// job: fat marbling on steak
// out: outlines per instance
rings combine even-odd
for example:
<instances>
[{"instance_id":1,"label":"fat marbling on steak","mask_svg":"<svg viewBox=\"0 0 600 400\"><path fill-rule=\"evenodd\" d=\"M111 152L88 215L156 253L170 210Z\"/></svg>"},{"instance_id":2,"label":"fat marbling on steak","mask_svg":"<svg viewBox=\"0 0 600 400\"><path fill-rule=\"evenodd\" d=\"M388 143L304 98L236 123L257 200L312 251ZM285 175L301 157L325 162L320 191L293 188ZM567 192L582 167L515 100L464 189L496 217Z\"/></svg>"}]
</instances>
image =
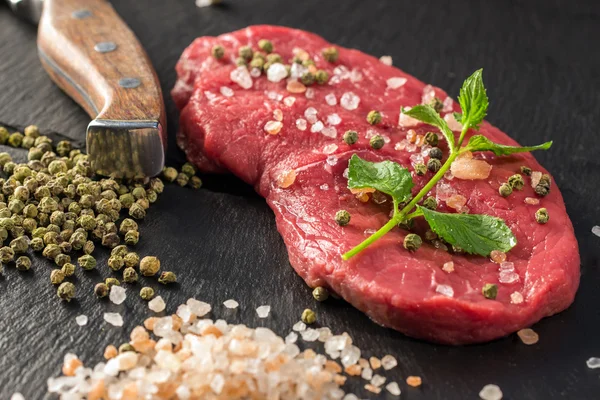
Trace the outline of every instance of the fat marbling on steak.
<instances>
[{"instance_id":1,"label":"fat marbling on steak","mask_svg":"<svg viewBox=\"0 0 600 400\"><path fill-rule=\"evenodd\" d=\"M275 212L277 226L288 249L291 265L311 287L322 285L330 288L378 323L417 338L451 344L483 342L507 335L570 306L579 283L579 256L577 243L560 193L555 185L546 197L535 196L530 177L525 176L526 187L505 199L498 194L498 187L523 166L546 173L529 152L499 158L488 152L475 155L492 165L491 175L483 180L442 179L430 194L437 197L441 211L456 212L444 202L455 193L468 199L460 210L503 218L519 242L507 255L507 264L500 266L485 257L459 254L445 249L443 245L426 243L415 253L404 250L402 243L407 231L397 228L347 262L340 257L388 221L392 202L379 195L364 203L347 189L346 169L352 153L371 161L392 160L412 170L412 163L428 160L425 150L406 140L407 135L423 135L434 128L409 119L399 120L401 106L413 106L434 96L445 100L442 115L461 109L442 90L426 85L415 78L360 51L338 47L339 58L334 64L323 59L322 50L333 45L318 36L301 30L271 26L255 26L216 37L200 37L186 49L177 65L178 80L172 93L181 113L179 143L191 161L206 173L228 170L255 187ZM259 39L269 39L288 66L295 55L310 55L318 68L329 72L329 81L323 85L313 84L304 93L290 93L287 78L275 83L264 74L249 79L246 69L235 66L239 47L249 45L256 49ZM517 145L515 141L485 121L479 133L500 144ZM348 210L352 216L350 224L340 228L333 219L339 209ZM547 208L551 220L543 226L535 222L534 213L541 206ZM496 300L484 298L481 288L487 283L499 285ZM372 127L365 119L369 110L379 110L383 115L382 123ZM369 138L378 133L386 138L386 145L378 151L369 147ZM346 145L341 136L348 129L359 131L358 143ZM416 193L433 175L430 171L424 176L414 176ZM225 48L225 56L220 61L211 56L211 49L218 44ZM501 267L515 272L500 278ZM526 198L540 199L539 205L526 203ZM295 65L289 73L296 74L303 71ZM417 225L414 230L422 235L425 227ZM454 270L441 268L453 261ZM448 153L444 141L439 145Z\"/></svg>"}]
</instances>

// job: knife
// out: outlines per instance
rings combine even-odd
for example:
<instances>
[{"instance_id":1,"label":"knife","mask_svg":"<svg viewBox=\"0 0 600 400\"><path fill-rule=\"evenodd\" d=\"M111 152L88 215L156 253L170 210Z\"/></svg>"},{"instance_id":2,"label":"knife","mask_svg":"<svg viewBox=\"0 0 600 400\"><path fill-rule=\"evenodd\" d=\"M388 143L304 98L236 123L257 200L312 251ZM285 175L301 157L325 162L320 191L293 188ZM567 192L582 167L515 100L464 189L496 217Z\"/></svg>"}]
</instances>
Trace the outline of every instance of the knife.
<instances>
[{"instance_id":1,"label":"knife","mask_svg":"<svg viewBox=\"0 0 600 400\"><path fill-rule=\"evenodd\" d=\"M9 5L17 14L34 23L39 21L37 45L41 63L53 81L82 107L93 119L87 127L86 142L88 157L92 168L98 174L120 178L149 177L160 173L164 165L166 142L166 117L161 88L156 74L147 55L135 36L106 0L9 0Z\"/></svg>"}]
</instances>

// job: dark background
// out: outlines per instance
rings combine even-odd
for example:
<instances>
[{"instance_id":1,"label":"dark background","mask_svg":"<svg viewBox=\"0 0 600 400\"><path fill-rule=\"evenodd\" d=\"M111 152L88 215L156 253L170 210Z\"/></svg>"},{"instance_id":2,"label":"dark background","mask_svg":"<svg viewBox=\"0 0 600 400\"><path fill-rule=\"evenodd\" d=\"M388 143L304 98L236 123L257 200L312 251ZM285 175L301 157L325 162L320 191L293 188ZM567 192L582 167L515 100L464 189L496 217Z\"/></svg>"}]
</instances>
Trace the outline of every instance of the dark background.
<instances>
[{"instance_id":1,"label":"dark background","mask_svg":"<svg viewBox=\"0 0 600 400\"><path fill-rule=\"evenodd\" d=\"M158 288L171 313L191 295L214 304L213 317L269 327L285 336L306 306L316 309L319 323L339 333L347 330L366 356L392 354L399 358L399 367L385 374L389 380L399 380L405 399L474 399L485 384L497 383L508 399L594 399L600 396L600 371L587 369L585 362L590 356L600 356L600 339L598 248L600 239L589 232L593 225L600 224L599 162L600 86L600 8L596 2L480 0L430 1L301 0L295 1L225 0L224 6L196 9L193 0L114 0L114 6L138 36L152 60L163 85L168 112L170 141L168 163L179 166L185 159L174 143L178 114L168 94L175 81L174 66L182 50L197 36L218 34L258 23L287 25L316 32L331 41L376 55L392 55L396 66L455 95L464 77L482 66L491 104L488 119L525 145L555 140L552 149L535 155L552 174L561 189L579 241L582 261L582 283L574 305L565 312L534 325L541 342L527 348L514 335L488 344L462 347L439 346L409 339L396 332L379 327L344 302L335 300L316 305L303 281L292 270L269 208L248 186L232 177L205 177L205 190L195 191L170 185L142 224L138 253L158 255L165 267L179 274L182 283L175 288ZM49 281L51 265L35 257L32 272L23 274L6 265L0 281L0 399L7 399L18 390L28 399L45 398L46 378L59 373L63 353L73 350L90 366L100 361L106 344L125 342L131 329L151 314L137 295L140 286L129 291L129 299L120 307L96 299L92 294L93 285L108 274L106 267L95 273L77 275L78 299L68 304L59 302ZM19 129L36 122L44 133L67 136L82 145L89 117L53 85L38 63L34 28L15 18L4 5L0 5L0 124ZM121 311L126 321L123 329L110 326L102 321L103 312ZM268 320L257 320L254 308L270 303L273 312ZM420 375L424 383L420 389L408 388L404 381L408 375ZM371 394L361 389L365 382L353 379L346 386L364 398ZM226 311L220 303L229 298L235 298L242 304L236 312ZM91 318L86 328L75 325L75 315L86 314ZM24 159L26 152L12 149L12 153ZM98 252L99 262L105 264L107 254Z\"/></svg>"}]
</instances>

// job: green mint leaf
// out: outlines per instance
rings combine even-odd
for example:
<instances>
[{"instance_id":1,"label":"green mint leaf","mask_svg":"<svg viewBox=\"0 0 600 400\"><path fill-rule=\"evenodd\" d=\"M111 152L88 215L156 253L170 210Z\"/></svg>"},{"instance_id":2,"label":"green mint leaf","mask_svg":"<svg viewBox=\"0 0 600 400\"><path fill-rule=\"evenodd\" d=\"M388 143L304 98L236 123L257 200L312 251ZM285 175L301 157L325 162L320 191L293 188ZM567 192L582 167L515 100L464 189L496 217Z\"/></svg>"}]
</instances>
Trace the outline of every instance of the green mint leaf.
<instances>
[{"instance_id":1,"label":"green mint leaf","mask_svg":"<svg viewBox=\"0 0 600 400\"><path fill-rule=\"evenodd\" d=\"M386 161L373 163L362 159L354 153L349 162L348 183L348 188L352 189L369 188L373 188L391 196L400 203L408 200L411 196L411 190L414 185L409 170L392 161Z\"/></svg>"},{"instance_id":2,"label":"green mint leaf","mask_svg":"<svg viewBox=\"0 0 600 400\"><path fill-rule=\"evenodd\" d=\"M453 112L453 114L457 122L462 123L461 121L462 119L462 115L461 113Z\"/></svg>"},{"instance_id":3,"label":"green mint leaf","mask_svg":"<svg viewBox=\"0 0 600 400\"><path fill-rule=\"evenodd\" d=\"M553 142L551 141L535 146L526 146L522 147L518 146L510 146L498 144L491 141L483 135L476 135L471 137L464 150L475 151L491 151L496 155L501 156L524 152L528 152L536 150L546 150L550 148Z\"/></svg>"},{"instance_id":4,"label":"green mint leaf","mask_svg":"<svg viewBox=\"0 0 600 400\"><path fill-rule=\"evenodd\" d=\"M478 129L478 126L486 116L489 103L488 99L482 78L482 69L479 69L464 81L463 85L460 90L458 100L462 110L463 116L461 119L463 126L467 125L467 128L473 128Z\"/></svg>"},{"instance_id":5,"label":"green mint leaf","mask_svg":"<svg viewBox=\"0 0 600 400\"><path fill-rule=\"evenodd\" d=\"M486 215L468 214L456 214L442 213L418 206L419 210L421 210L432 231L451 245L458 246L468 253L484 256L488 256L492 250L498 250L503 252L507 252L515 246L517 242L516 238L510 229L502 219Z\"/></svg>"},{"instance_id":6,"label":"green mint leaf","mask_svg":"<svg viewBox=\"0 0 600 400\"><path fill-rule=\"evenodd\" d=\"M437 111L429 105L417 105L408 110L401 110L404 114L430 125L437 127L445 137L449 148L453 149L455 145L455 140L454 135L448 126L445 120L441 118Z\"/></svg>"}]
</instances>

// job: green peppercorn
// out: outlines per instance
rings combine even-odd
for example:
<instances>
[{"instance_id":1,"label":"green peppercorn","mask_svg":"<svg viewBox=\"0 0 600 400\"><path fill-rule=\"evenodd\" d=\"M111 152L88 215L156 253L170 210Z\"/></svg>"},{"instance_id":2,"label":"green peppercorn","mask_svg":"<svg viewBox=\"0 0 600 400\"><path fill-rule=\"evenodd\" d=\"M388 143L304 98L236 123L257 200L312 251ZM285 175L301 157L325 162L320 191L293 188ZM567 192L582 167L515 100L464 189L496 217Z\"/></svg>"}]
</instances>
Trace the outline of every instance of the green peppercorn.
<instances>
[{"instance_id":1,"label":"green peppercorn","mask_svg":"<svg viewBox=\"0 0 600 400\"><path fill-rule=\"evenodd\" d=\"M5 152L0 152L0 166L3 167L4 167L5 164L12 161L12 158L10 154ZM0 129L4 129L4 130L6 129L2 128ZM4 144L3 142L2 144Z\"/></svg>"},{"instance_id":2,"label":"green peppercorn","mask_svg":"<svg viewBox=\"0 0 600 400\"><path fill-rule=\"evenodd\" d=\"M421 176L425 175L427 171L427 167L425 164L421 163L418 163L414 165L414 170L416 175Z\"/></svg>"},{"instance_id":3,"label":"green peppercorn","mask_svg":"<svg viewBox=\"0 0 600 400\"><path fill-rule=\"evenodd\" d=\"M94 290L95 295L100 298L106 297L109 293L109 287L104 283L102 282L95 285Z\"/></svg>"},{"instance_id":4,"label":"green peppercorn","mask_svg":"<svg viewBox=\"0 0 600 400\"><path fill-rule=\"evenodd\" d=\"M68 262L64 264L63 265L61 269L65 277L69 277L74 275L75 271L75 265L69 262Z\"/></svg>"},{"instance_id":5,"label":"green peppercorn","mask_svg":"<svg viewBox=\"0 0 600 400\"><path fill-rule=\"evenodd\" d=\"M136 202L136 204L140 205L144 210L147 210L149 208L150 204L148 200L149 199L142 198L144 199L138 199Z\"/></svg>"},{"instance_id":6,"label":"green peppercorn","mask_svg":"<svg viewBox=\"0 0 600 400\"><path fill-rule=\"evenodd\" d=\"M339 54L337 48L333 47L329 47L322 50L322 54L324 59L331 63L335 63L338 59L339 58Z\"/></svg>"},{"instance_id":7,"label":"green peppercorn","mask_svg":"<svg viewBox=\"0 0 600 400\"><path fill-rule=\"evenodd\" d=\"M147 301L151 300L154 296L154 290L150 287L143 287L140 291L140 296L143 300Z\"/></svg>"},{"instance_id":8,"label":"green peppercorn","mask_svg":"<svg viewBox=\"0 0 600 400\"><path fill-rule=\"evenodd\" d=\"M494 300L497 296L498 292L498 288L496 284L492 284L488 283L482 287L482 293L485 298Z\"/></svg>"},{"instance_id":9,"label":"green peppercorn","mask_svg":"<svg viewBox=\"0 0 600 400\"><path fill-rule=\"evenodd\" d=\"M380 112L375 110L372 110L368 113L367 118L367 122L372 125L374 125L379 124L382 120L382 116Z\"/></svg>"},{"instance_id":10,"label":"green peppercorn","mask_svg":"<svg viewBox=\"0 0 600 400\"><path fill-rule=\"evenodd\" d=\"M425 143L431 146L437 146L439 142L439 138L437 134L433 132L427 132L424 138L424 143Z\"/></svg>"},{"instance_id":11,"label":"green peppercorn","mask_svg":"<svg viewBox=\"0 0 600 400\"><path fill-rule=\"evenodd\" d=\"M345 226L349 224L351 217L351 216L349 212L345 210L338 210L335 215L335 219L336 223L340 226Z\"/></svg>"},{"instance_id":12,"label":"green peppercorn","mask_svg":"<svg viewBox=\"0 0 600 400\"><path fill-rule=\"evenodd\" d=\"M221 59L224 57L225 51L222 45L215 45L214 47L213 45L211 52L212 56L216 59Z\"/></svg>"},{"instance_id":13,"label":"green peppercorn","mask_svg":"<svg viewBox=\"0 0 600 400\"><path fill-rule=\"evenodd\" d=\"M183 173L179 173L177 177L177 184L182 187L186 186L188 184L189 178L187 175Z\"/></svg>"},{"instance_id":14,"label":"green peppercorn","mask_svg":"<svg viewBox=\"0 0 600 400\"><path fill-rule=\"evenodd\" d=\"M146 212L144 208L138 204L134 202L129 209L129 215L135 219L139 220L145 218L146 214Z\"/></svg>"},{"instance_id":15,"label":"green peppercorn","mask_svg":"<svg viewBox=\"0 0 600 400\"><path fill-rule=\"evenodd\" d=\"M425 233L425 239L429 241L432 241L438 239L438 235L434 232L432 230L428 229Z\"/></svg>"},{"instance_id":16,"label":"green peppercorn","mask_svg":"<svg viewBox=\"0 0 600 400\"><path fill-rule=\"evenodd\" d=\"M61 253L60 247L56 244L48 244L44 249L42 255L47 258L51 260L55 259L57 255Z\"/></svg>"},{"instance_id":17,"label":"green peppercorn","mask_svg":"<svg viewBox=\"0 0 600 400\"><path fill-rule=\"evenodd\" d=\"M29 149L28 155L28 159L29 161L34 160L40 160L43 155L43 151L41 149L34 147L33 147Z\"/></svg>"},{"instance_id":18,"label":"green peppercorn","mask_svg":"<svg viewBox=\"0 0 600 400\"><path fill-rule=\"evenodd\" d=\"M0 127L0 144L6 144L7 141L10 135L8 131L5 127Z\"/></svg>"},{"instance_id":19,"label":"green peppercorn","mask_svg":"<svg viewBox=\"0 0 600 400\"><path fill-rule=\"evenodd\" d=\"M147 276L153 276L157 274L160 269L160 261L157 257L151 256L145 256L140 262L140 271L142 275Z\"/></svg>"},{"instance_id":20,"label":"green peppercorn","mask_svg":"<svg viewBox=\"0 0 600 400\"><path fill-rule=\"evenodd\" d=\"M136 245L138 243L139 239L139 232L137 231L130 231L125 234L125 238L124 239L126 244L132 246Z\"/></svg>"},{"instance_id":21,"label":"green peppercorn","mask_svg":"<svg viewBox=\"0 0 600 400\"><path fill-rule=\"evenodd\" d=\"M33 237L30 242L30 246L34 252L38 252L43 250L44 248L44 243L42 238L38 237Z\"/></svg>"},{"instance_id":22,"label":"green peppercorn","mask_svg":"<svg viewBox=\"0 0 600 400\"><path fill-rule=\"evenodd\" d=\"M510 184L507 183L503 183L499 188L499 194L503 197L507 197L511 194L513 190Z\"/></svg>"},{"instance_id":23,"label":"green peppercorn","mask_svg":"<svg viewBox=\"0 0 600 400\"><path fill-rule=\"evenodd\" d=\"M149 189L147 190L146 191L146 198L149 202L150 203L154 203L158 199L158 195L157 194L154 190L150 189Z\"/></svg>"},{"instance_id":24,"label":"green peppercorn","mask_svg":"<svg viewBox=\"0 0 600 400\"><path fill-rule=\"evenodd\" d=\"M266 57L267 62L270 64L278 63L282 63L283 61L281 55L280 55L276 53L271 53L273 54L268 54Z\"/></svg>"},{"instance_id":25,"label":"green peppercorn","mask_svg":"<svg viewBox=\"0 0 600 400\"><path fill-rule=\"evenodd\" d=\"M68 302L73 298L75 297L75 287L72 283L68 282L64 282L62 283L61 283L57 290L57 296L61 299Z\"/></svg>"},{"instance_id":26,"label":"green peppercorn","mask_svg":"<svg viewBox=\"0 0 600 400\"><path fill-rule=\"evenodd\" d=\"M315 61L311 59L305 59L307 60L303 60L302 63L303 66L309 68L307 67L313 66L315 65Z\"/></svg>"},{"instance_id":27,"label":"green peppercorn","mask_svg":"<svg viewBox=\"0 0 600 400\"><path fill-rule=\"evenodd\" d=\"M129 253L128 253L123 257L124 261L126 267L134 267L138 265L139 263L139 257L137 253L131 252Z\"/></svg>"},{"instance_id":28,"label":"green peppercorn","mask_svg":"<svg viewBox=\"0 0 600 400\"><path fill-rule=\"evenodd\" d=\"M122 257L120 256L110 256L107 262L109 267L114 271L117 271L121 269L124 265L124 261Z\"/></svg>"},{"instance_id":29,"label":"green peppercorn","mask_svg":"<svg viewBox=\"0 0 600 400\"><path fill-rule=\"evenodd\" d=\"M163 192L164 188L164 184L160 178L154 178L150 180L150 185L149 183L150 188L154 190L155 192L159 194Z\"/></svg>"},{"instance_id":30,"label":"green peppercorn","mask_svg":"<svg viewBox=\"0 0 600 400\"><path fill-rule=\"evenodd\" d=\"M312 294L315 300L322 302L328 299L329 295L329 293L327 289L323 287L319 286L320 287L316 287L313 291Z\"/></svg>"},{"instance_id":31,"label":"green peppercorn","mask_svg":"<svg viewBox=\"0 0 600 400\"><path fill-rule=\"evenodd\" d=\"M105 279L105 283L107 286L109 290L114 286L120 286L120 282L117 278L111 277Z\"/></svg>"},{"instance_id":32,"label":"green peppercorn","mask_svg":"<svg viewBox=\"0 0 600 400\"><path fill-rule=\"evenodd\" d=\"M353 130L349 130L345 132L343 136L343 139L346 144L351 145L355 144L358 140L358 132Z\"/></svg>"},{"instance_id":33,"label":"green peppercorn","mask_svg":"<svg viewBox=\"0 0 600 400\"><path fill-rule=\"evenodd\" d=\"M28 188L24 186L18 186L14 191L13 198L22 202L26 202L29 198L30 197L30 193Z\"/></svg>"},{"instance_id":34,"label":"green peppercorn","mask_svg":"<svg viewBox=\"0 0 600 400\"><path fill-rule=\"evenodd\" d=\"M34 139L40 137L40 133L39 128L35 125L28 125L24 130L24 132L25 136L30 137Z\"/></svg>"},{"instance_id":35,"label":"green peppercorn","mask_svg":"<svg viewBox=\"0 0 600 400\"><path fill-rule=\"evenodd\" d=\"M97 225L97 223L93 216L87 215L83 215L78 218L77 222L81 227L87 231L91 231L95 229Z\"/></svg>"},{"instance_id":36,"label":"green peppercorn","mask_svg":"<svg viewBox=\"0 0 600 400\"><path fill-rule=\"evenodd\" d=\"M272 42L266 39L260 39L258 42L258 48L267 53L271 53L273 50L273 46Z\"/></svg>"},{"instance_id":37,"label":"green peppercorn","mask_svg":"<svg viewBox=\"0 0 600 400\"><path fill-rule=\"evenodd\" d=\"M541 208L536 211L535 216L536 222L540 224L546 224L549 220L549 214L546 208Z\"/></svg>"},{"instance_id":38,"label":"green peppercorn","mask_svg":"<svg viewBox=\"0 0 600 400\"><path fill-rule=\"evenodd\" d=\"M522 190L524 186L524 181L522 175L518 174L516 174L509 177L507 183L514 189L518 190Z\"/></svg>"},{"instance_id":39,"label":"green peppercorn","mask_svg":"<svg viewBox=\"0 0 600 400\"><path fill-rule=\"evenodd\" d=\"M312 85L315 81L315 75L310 72L307 72L303 73L300 79L300 80L303 84L307 86Z\"/></svg>"},{"instance_id":40,"label":"green peppercorn","mask_svg":"<svg viewBox=\"0 0 600 400\"><path fill-rule=\"evenodd\" d=\"M3 165L3 171L8 175L12 175L16 166L16 165L14 162L10 161Z\"/></svg>"},{"instance_id":41,"label":"green peppercorn","mask_svg":"<svg viewBox=\"0 0 600 400\"><path fill-rule=\"evenodd\" d=\"M118 350L119 354L122 354L126 352L136 352L135 347L132 345L128 343L123 343L123 344L119 346Z\"/></svg>"},{"instance_id":42,"label":"green peppercorn","mask_svg":"<svg viewBox=\"0 0 600 400\"><path fill-rule=\"evenodd\" d=\"M38 207L40 211L44 213L48 213L49 214L58 209L58 203L53 198L49 197L45 197L41 199L41 200Z\"/></svg>"},{"instance_id":43,"label":"green peppercorn","mask_svg":"<svg viewBox=\"0 0 600 400\"><path fill-rule=\"evenodd\" d=\"M176 180L177 176L178 173L176 169L172 167L165 167L163 170L163 177L169 182L173 182Z\"/></svg>"},{"instance_id":44,"label":"green peppercorn","mask_svg":"<svg viewBox=\"0 0 600 400\"><path fill-rule=\"evenodd\" d=\"M14 260L14 254L15 256L14 250L10 247L5 246L5 247L0 248L0 262L4 264L6 264Z\"/></svg>"},{"instance_id":45,"label":"green peppercorn","mask_svg":"<svg viewBox=\"0 0 600 400\"><path fill-rule=\"evenodd\" d=\"M67 156L71 152L72 148L71 142L64 140L57 143L56 150L57 154L63 157Z\"/></svg>"},{"instance_id":46,"label":"green peppercorn","mask_svg":"<svg viewBox=\"0 0 600 400\"><path fill-rule=\"evenodd\" d=\"M61 160L53 160L48 166L48 171L49 171L51 175L56 175L60 173L66 172L68 168L65 162Z\"/></svg>"},{"instance_id":47,"label":"green peppercorn","mask_svg":"<svg viewBox=\"0 0 600 400\"><path fill-rule=\"evenodd\" d=\"M441 100L439 98L435 97L430 101L429 105L435 110L435 111L439 113L443 108L443 104Z\"/></svg>"},{"instance_id":48,"label":"green peppercorn","mask_svg":"<svg viewBox=\"0 0 600 400\"><path fill-rule=\"evenodd\" d=\"M265 63L263 59L259 58L253 58L249 64L251 68L256 68L260 70L262 70L264 66Z\"/></svg>"},{"instance_id":49,"label":"green peppercorn","mask_svg":"<svg viewBox=\"0 0 600 400\"><path fill-rule=\"evenodd\" d=\"M64 280L65 276L63 272L60 269L56 269L52 271L50 277L51 282L53 285L57 285L61 284Z\"/></svg>"},{"instance_id":50,"label":"green peppercorn","mask_svg":"<svg viewBox=\"0 0 600 400\"><path fill-rule=\"evenodd\" d=\"M329 79L329 75L326 71L322 70L318 70L315 74L315 81L320 85L326 84Z\"/></svg>"},{"instance_id":51,"label":"green peppercorn","mask_svg":"<svg viewBox=\"0 0 600 400\"><path fill-rule=\"evenodd\" d=\"M432 172L438 172L442 165L441 161L439 159L431 158L430 158L427 163L427 169Z\"/></svg>"},{"instance_id":52,"label":"green peppercorn","mask_svg":"<svg viewBox=\"0 0 600 400\"><path fill-rule=\"evenodd\" d=\"M4 228L0 228L0 244L2 244L8 237L8 231Z\"/></svg>"},{"instance_id":53,"label":"green peppercorn","mask_svg":"<svg viewBox=\"0 0 600 400\"><path fill-rule=\"evenodd\" d=\"M61 267L71 261L71 257L65 254L58 254L55 258L54 260L55 264Z\"/></svg>"},{"instance_id":54,"label":"green peppercorn","mask_svg":"<svg viewBox=\"0 0 600 400\"><path fill-rule=\"evenodd\" d=\"M312 324L316 322L316 315L313 311L309 309L305 309L302 314L301 317L302 322L304 322L306 324Z\"/></svg>"},{"instance_id":55,"label":"green peppercorn","mask_svg":"<svg viewBox=\"0 0 600 400\"><path fill-rule=\"evenodd\" d=\"M235 64L238 66L246 66L247 64L247 60L241 57L237 57L235 60Z\"/></svg>"},{"instance_id":56,"label":"green peppercorn","mask_svg":"<svg viewBox=\"0 0 600 400\"><path fill-rule=\"evenodd\" d=\"M127 253L128 255L128 249L126 245L119 245L117 246L111 250L111 256L117 256L124 257Z\"/></svg>"},{"instance_id":57,"label":"green peppercorn","mask_svg":"<svg viewBox=\"0 0 600 400\"><path fill-rule=\"evenodd\" d=\"M433 210L436 210L437 208L437 202L435 198L433 197L427 197L423 202L422 206L425 208Z\"/></svg>"},{"instance_id":58,"label":"green peppercorn","mask_svg":"<svg viewBox=\"0 0 600 400\"><path fill-rule=\"evenodd\" d=\"M15 132L9 136L8 141L8 145L9 145L13 147L20 147L22 143L23 138L23 134L22 134L19 132Z\"/></svg>"},{"instance_id":59,"label":"green peppercorn","mask_svg":"<svg viewBox=\"0 0 600 400\"><path fill-rule=\"evenodd\" d=\"M25 256L21 256L17 258L16 263L16 268L20 271L26 271L30 269L31 267L31 261L29 257Z\"/></svg>"},{"instance_id":60,"label":"green peppercorn","mask_svg":"<svg viewBox=\"0 0 600 400\"><path fill-rule=\"evenodd\" d=\"M78 258L78 264L85 270L91 270L95 268L96 266L96 260L93 256L89 255L86 254Z\"/></svg>"},{"instance_id":61,"label":"green peppercorn","mask_svg":"<svg viewBox=\"0 0 600 400\"><path fill-rule=\"evenodd\" d=\"M59 243L59 233L58 233L54 231L48 231L43 237L44 242L46 245L50 245L50 244L54 245L58 245Z\"/></svg>"},{"instance_id":62,"label":"green peppercorn","mask_svg":"<svg viewBox=\"0 0 600 400\"><path fill-rule=\"evenodd\" d=\"M137 231L138 229L138 225L134 220L129 218L125 218L121 223L119 229L120 234L125 234L130 231Z\"/></svg>"},{"instance_id":63,"label":"green peppercorn","mask_svg":"<svg viewBox=\"0 0 600 400\"><path fill-rule=\"evenodd\" d=\"M540 179L539 182L534 189L535 193L541 196L545 196L549 193L551 185L551 179L549 175L547 174L543 174Z\"/></svg>"},{"instance_id":64,"label":"green peppercorn","mask_svg":"<svg viewBox=\"0 0 600 400\"><path fill-rule=\"evenodd\" d=\"M249 46L243 46L239 48L238 53L240 57L246 60L248 60L252 59L253 53L254 53L251 47Z\"/></svg>"},{"instance_id":65,"label":"green peppercorn","mask_svg":"<svg viewBox=\"0 0 600 400\"><path fill-rule=\"evenodd\" d=\"M138 279L138 275L134 268L130 267L128 267L123 270L123 281L126 283L135 283Z\"/></svg>"},{"instance_id":66,"label":"green peppercorn","mask_svg":"<svg viewBox=\"0 0 600 400\"><path fill-rule=\"evenodd\" d=\"M197 176L192 176L189 181L189 186L193 188L194 189L198 189L202 187L202 180Z\"/></svg>"},{"instance_id":67,"label":"green peppercorn","mask_svg":"<svg viewBox=\"0 0 600 400\"><path fill-rule=\"evenodd\" d=\"M429 152L429 157L435 159L441 160L443 158L443 154L442 150L438 147L432 147Z\"/></svg>"},{"instance_id":68,"label":"green peppercorn","mask_svg":"<svg viewBox=\"0 0 600 400\"><path fill-rule=\"evenodd\" d=\"M144 188L142 187L137 187L133 189L132 193L131 193L136 200L143 198L146 198L146 192Z\"/></svg>"},{"instance_id":69,"label":"green peppercorn","mask_svg":"<svg viewBox=\"0 0 600 400\"><path fill-rule=\"evenodd\" d=\"M526 166L521 166L520 169L521 173L527 176L531 176L532 173L532 169Z\"/></svg>"},{"instance_id":70,"label":"green peppercorn","mask_svg":"<svg viewBox=\"0 0 600 400\"><path fill-rule=\"evenodd\" d=\"M119 197L120 204L121 202L122 207L127 208L129 208L134 204L135 200L132 194L128 193L124 194Z\"/></svg>"},{"instance_id":71,"label":"green peppercorn","mask_svg":"<svg viewBox=\"0 0 600 400\"><path fill-rule=\"evenodd\" d=\"M374 135L370 140L370 146L374 149L380 149L384 146L385 142L382 136L380 135Z\"/></svg>"},{"instance_id":72,"label":"green peppercorn","mask_svg":"<svg viewBox=\"0 0 600 400\"><path fill-rule=\"evenodd\" d=\"M158 279L158 282L162 284L169 284L177 282L177 279L176 274L170 271L163 271Z\"/></svg>"},{"instance_id":73,"label":"green peppercorn","mask_svg":"<svg viewBox=\"0 0 600 400\"><path fill-rule=\"evenodd\" d=\"M102 237L102 246L110 248L113 248L117 246L120 242L120 237L115 233L105 233Z\"/></svg>"},{"instance_id":74,"label":"green peppercorn","mask_svg":"<svg viewBox=\"0 0 600 400\"><path fill-rule=\"evenodd\" d=\"M422 240L420 236L416 234L410 234L406 235L403 244L405 249L409 250L410 251L415 251L419 249L422 244Z\"/></svg>"}]
</instances>

